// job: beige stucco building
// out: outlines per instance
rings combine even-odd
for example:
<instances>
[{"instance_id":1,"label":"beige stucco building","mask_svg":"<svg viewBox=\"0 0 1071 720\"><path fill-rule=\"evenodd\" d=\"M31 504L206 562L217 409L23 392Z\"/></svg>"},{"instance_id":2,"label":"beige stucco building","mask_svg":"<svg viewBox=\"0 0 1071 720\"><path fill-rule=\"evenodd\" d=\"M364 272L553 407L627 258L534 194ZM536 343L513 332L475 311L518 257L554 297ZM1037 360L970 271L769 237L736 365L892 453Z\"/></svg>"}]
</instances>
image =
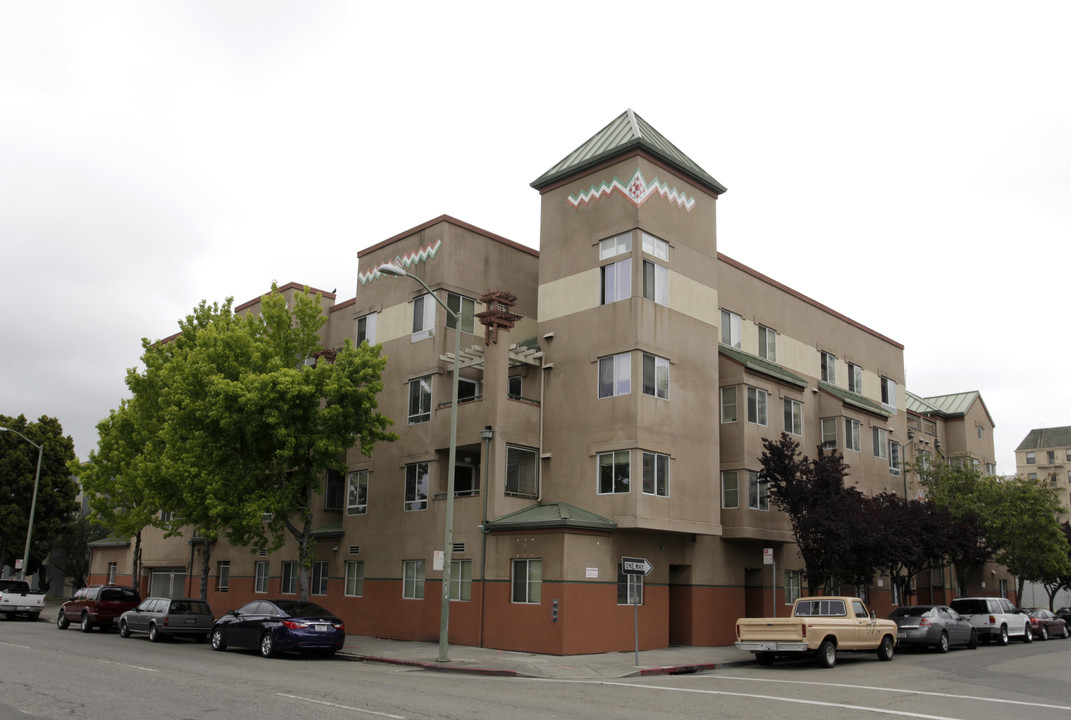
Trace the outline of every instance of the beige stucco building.
<instances>
[{"instance_id":1,"label":"beige stucco building","mask_svg":"<svg viewBox=\"0 0 1071 720\"><path fill-rule=\"evenodd\" d=\"M1046 480L1058 491L1058 496L1063 507L1071 507L1071 426L1032 429L1016 449L1016 473L1027 478ZM1071 520L1071 516L1065 513L1059 516L1060 521Z\"/></svg>"},{"instance_id":2,"label":"beige stucco building","mask_svg":"<svg viewBox=\"0 0 1071 720\"><path fill-rule=\"evenodd\" d=\"M350 633L429 641L438 636L441 572L433 565L443 540L455 333L461 334L450 642L559 654L627 650L633 646L633 599L639 599L640 647L729 644L736 616L773 613L773 567L763 563L766 548L776 563L777 611L799 591L801 566L786 517L772 508L758 474L762 439L792 433L809 455L818 444L839 449L863 492L916 493L903 463L944 443L946 455L967 454L993 464L992 420L975 392L961 406L907 393L903 345L718 252L715 211L724 187L637 115L628 110L531 184L542 197L539 252L445 215L359 251L355 298L341 302L324 292L326 347L340 347L346 338L380 343L388 359L379 409L394 420L399 441L378 445L371 459L350 451L347 476L325 479L324 507L316 509L317 561L313 569L313 598L345 618ZM212 606L219 612L255 597L294 592L295 547L260 557L221 542L213 548ZM142 586L154 592L197 594L198 544L146 531ZM122 543L95 549L93 575L130 579L130 548ZM417 275L460 317L456 323L416 282L378 271L389 263ZM893 603L888 580L879 578L865 591L881 612ZM646 558L654 568L648 577L620 575L621 557ZM492 337L479 316L487 311L512 318Z\"/></svg>"}]
</instances>

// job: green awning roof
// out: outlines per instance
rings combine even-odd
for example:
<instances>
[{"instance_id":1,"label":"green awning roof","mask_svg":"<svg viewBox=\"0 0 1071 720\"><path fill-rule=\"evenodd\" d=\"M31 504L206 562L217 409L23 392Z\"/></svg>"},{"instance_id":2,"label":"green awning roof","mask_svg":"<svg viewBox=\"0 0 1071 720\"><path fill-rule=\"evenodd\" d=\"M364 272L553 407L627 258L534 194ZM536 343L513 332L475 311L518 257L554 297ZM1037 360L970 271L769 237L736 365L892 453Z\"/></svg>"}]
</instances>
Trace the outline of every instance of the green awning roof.
<instances>
[{"instance_id":1,"label":"green awning roof","mask_svg":"<svg viewBox=\"0 0 1071 720\"><path fill-rule=\"evenodd\" d=\"M93 548L124 547L129 546L130 542L130 538L126 537L120 537L110 536L105 538L87 543L88 547Z\"/></svg>"},{"instance_id":2,"label":"green awning roof","mask_svg":"<svg viewBox=\"0 0 1071 720\"><path fill-rule=\"evenodd\" d=\"M719 345L719 353L744 365L746 369L766 375L776 380L800 387L803 390L809 386L809 382L805 379L796 375L784 368L768 361L725 345Z\"/></svg>"},{"instance_id":3,"label":"green awning roof","mask_svg":"<svg viewBox=\"0 0 1071 720\"><path fill-rule=\"evenodd\" d=\"M547 528L599 530L608 532L616 529L616 522L568 503L556 502L536 505L522 509L485 523L485 529L490 532L498 530L545 529Z\"/></svg>"},{"instance_id":4,"label":"green awning roof","mask_svg":"<svg viewBox=\"0 0 1071 720\"><path fill-rule=\"evenodd\" d=\"M328 525L312 530L311 535L314 539L322 539L342 537L345 534L341 522Z\"/></svg>"},{"instance_id":5,"label":"green awning roof","mask_svg":"<svg viewBox=\"0 0 1071 720\"><path fill-rule=\"evenodd\" d=\"M844 403L873 414L886 418L890 417L891 413L887 411L880 405L862 396L842 389L819 380L819 388L841 399Z\"/></svg>"}]
</instances>

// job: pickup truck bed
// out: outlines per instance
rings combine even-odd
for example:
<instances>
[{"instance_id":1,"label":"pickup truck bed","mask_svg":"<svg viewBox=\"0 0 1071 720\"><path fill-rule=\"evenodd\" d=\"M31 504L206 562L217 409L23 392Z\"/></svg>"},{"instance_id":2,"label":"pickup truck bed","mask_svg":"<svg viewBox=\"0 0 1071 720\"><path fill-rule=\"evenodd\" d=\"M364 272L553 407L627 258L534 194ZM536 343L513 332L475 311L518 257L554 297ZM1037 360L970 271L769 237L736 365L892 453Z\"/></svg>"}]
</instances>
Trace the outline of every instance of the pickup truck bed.
<instances>
[{"instance_id":1,"label":"pickup truck bed","mask_svg":"<svg viewBox=\"0 0 1071 720\"><path fill-rule=\"evenodd\" d=\"M44 592L31 591L27 582L18 580L2 580L0 584L0 613L8 620L14 619L18 615L23 615L36 621L44 608L45 600Z\"/></svg>"}]
</instances>

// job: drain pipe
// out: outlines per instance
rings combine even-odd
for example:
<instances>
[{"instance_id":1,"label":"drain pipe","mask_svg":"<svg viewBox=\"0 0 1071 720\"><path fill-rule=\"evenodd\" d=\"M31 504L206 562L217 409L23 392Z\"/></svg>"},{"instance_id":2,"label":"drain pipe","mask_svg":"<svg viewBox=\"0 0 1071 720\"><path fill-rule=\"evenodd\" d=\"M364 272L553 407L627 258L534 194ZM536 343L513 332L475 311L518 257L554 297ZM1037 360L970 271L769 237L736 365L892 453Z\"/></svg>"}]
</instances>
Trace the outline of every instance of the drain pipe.
<instances>
[{"instance_id":1,"label":"drain pipe","mask_svg":"<svg viewBox=\"0 0 1071 720\"><path fill-rule=\"evenodd\" d=\"M480 433L480 438L484 440L483 479L481 490L483 497L483 510L482 523L480 527L481 533L481 568L480 572L481 592L479 634L479 647L483 647L484 622L486 599L486 564L487 532L486 525L488 518L489 473L490 461L490 445L494 435L492 426L488 425Z\"/></svg>"}]
</instances>

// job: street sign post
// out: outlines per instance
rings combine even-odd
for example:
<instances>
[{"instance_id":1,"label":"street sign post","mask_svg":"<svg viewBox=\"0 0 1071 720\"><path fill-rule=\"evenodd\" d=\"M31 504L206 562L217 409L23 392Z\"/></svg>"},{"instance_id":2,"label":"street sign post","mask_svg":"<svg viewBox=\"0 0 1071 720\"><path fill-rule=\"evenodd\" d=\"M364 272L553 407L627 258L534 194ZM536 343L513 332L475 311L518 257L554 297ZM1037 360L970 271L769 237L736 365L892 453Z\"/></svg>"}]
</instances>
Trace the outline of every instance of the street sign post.
<instances>
[{"instance_id":1,"label":"street sign post","mask_svg":"<svg viewBox=\"0 0 1071 720\"><path fill-rule=\"evenodd\" d=\"M647 576L653 571L653 567L646 558L624 557L621 558L621 569L623 574L628 575L638 575ZM638 649L639 645L638 640L638 615L639 593L633 595L632 602L634 609L634 632L635 654L635 664L639 666Z\"/></svg>"}]
</instances>

